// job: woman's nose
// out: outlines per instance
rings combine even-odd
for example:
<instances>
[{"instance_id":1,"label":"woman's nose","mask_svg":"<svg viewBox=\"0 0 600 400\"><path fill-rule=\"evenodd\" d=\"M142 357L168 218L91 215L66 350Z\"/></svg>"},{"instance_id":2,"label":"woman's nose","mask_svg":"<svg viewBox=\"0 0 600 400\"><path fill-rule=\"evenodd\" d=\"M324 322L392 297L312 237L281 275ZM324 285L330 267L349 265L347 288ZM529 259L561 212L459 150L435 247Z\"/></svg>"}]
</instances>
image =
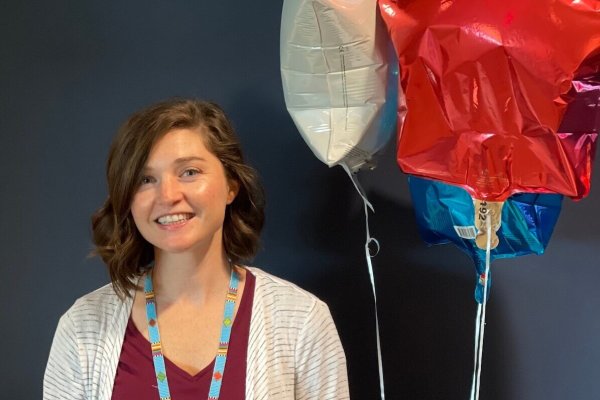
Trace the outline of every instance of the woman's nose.
<instances>
[{"instance_id":1,"label":"woman's nose","mask_svg":"<svg viewBox=\"0 0 600 400\"><path fill-rule=\"evenodd\" d=\"M164 203L172 203L176 202L181 199L182 195L180 184L176 179L171 177L167 177L162 179L159 186L158 197L159 202Z\"/></svg>"}]
</instances>

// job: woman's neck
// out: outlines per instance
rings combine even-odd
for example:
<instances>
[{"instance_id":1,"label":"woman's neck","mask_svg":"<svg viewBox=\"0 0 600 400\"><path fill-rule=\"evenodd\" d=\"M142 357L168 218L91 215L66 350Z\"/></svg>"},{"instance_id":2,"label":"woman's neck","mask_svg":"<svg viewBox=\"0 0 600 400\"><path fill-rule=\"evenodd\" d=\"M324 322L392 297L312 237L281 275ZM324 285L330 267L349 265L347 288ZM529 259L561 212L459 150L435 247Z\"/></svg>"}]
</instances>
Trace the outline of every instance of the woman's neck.
<instances>
[{"instance_id":1,"label":"woman's neck","mask_svg":"<svg viewBox=\"0 0 600 400\"><path fill-rule=\"evenodd\" d=\"M155 257L155 265L152 271L153 286L158 301L164 305L173 304L180 302L190 302L201 306L216 296L221 300L230 278L231 269L225 253L215 254L208 253L201 256L193 253L168 254L156 252Z\"/></svg>"}]
</instances>

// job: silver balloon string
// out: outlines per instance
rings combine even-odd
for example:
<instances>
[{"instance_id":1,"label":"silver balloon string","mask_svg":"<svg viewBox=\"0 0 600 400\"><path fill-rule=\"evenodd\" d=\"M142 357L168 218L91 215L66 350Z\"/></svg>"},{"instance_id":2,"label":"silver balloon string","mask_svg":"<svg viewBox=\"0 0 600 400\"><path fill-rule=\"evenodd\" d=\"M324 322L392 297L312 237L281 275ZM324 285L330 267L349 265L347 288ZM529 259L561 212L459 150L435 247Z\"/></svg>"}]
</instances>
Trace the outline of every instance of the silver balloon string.
<instances>
[{"instance_id":1,"label":"silver balloon string","mask_svg":"<svg viewBox=\"0 0 600 400\"><path fill-rule=\"evenodd\" d=\"M486 218L487 241L486 246L485 270L483 280L484 293L483 294L483 302L478 305L475 326L474 370L473 373L471 393L470 400L479 400L480 383L482 364L482 359L484 336L485 329L486 311L488 291L488 283L490 267L491 241L491 218Z\"/></svg>"},{"instance_id":2,"label":"silver balloon string","mask_svg":"<svg viewBox=\"0 0 600 400\"><path fill-rule=\"evenodd\" d=\"M349 167L345 164L341 164L353 183L357 191L363 200L365 216L366 230L365 255L373 293L376 329L377 352L381 400L385 400L384 380L383 373L382 357L380 335L377 306L377 299L373 268L371 258L378 254L380 247L378 241L374 238L370 236L369 223L369 209L374 212L373 206L371 204L368 200L355 174L352 173ZM376 247L376 250L372 255L369 246L373 243Z\"/></svg>"}]
</instances>

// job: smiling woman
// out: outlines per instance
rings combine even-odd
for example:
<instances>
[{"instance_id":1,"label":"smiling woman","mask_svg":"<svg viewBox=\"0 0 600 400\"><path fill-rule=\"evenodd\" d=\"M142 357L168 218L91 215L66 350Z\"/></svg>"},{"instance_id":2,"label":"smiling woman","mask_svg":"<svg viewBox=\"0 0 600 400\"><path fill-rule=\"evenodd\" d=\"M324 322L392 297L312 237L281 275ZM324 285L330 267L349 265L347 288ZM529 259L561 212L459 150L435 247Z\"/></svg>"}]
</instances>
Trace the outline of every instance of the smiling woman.
<instances>
[{"instance_id":1,"label":"smiling woman","mask_svg":"<svg viewBox=\"0 0 600 400\"><path fill-rule=\"evenodd\" d=\"M134 195L131 211L135 224L142 235L155 249L155 253L177 253L190 250L197 246L203 247L202 252L220 251L222 247L222 231L226 207L232 203L237 193L237 182L227 178L223 166L217 157L207 150L203 138L204 134L201 127L197 132L189 129L178 129L170 131L155 144L149 156L138 191Z\"/></svg>"},{"instance_id":2,"label":"smiling woman","mask_svg":"<svg viewBox=\"0 0 600 400\"><path fill-rule=\"evenodd\" d=\"M264 216L263 190L254 170L244 162L238 140L223 111L215 104L193 100L178 99L160 103L136 113L122 126L110 149L107 168L109 194L105 204L91 217L96 251L108 266L112 283L77 300L60 320L51 349L44 380L44 399L172 399L210 398L344 399L349 397L345 358L336 329L327 306L313 295L260 269L243 265L257 252Z\"/></svg>"},{"instance_id":3,"label":"smiling woman","mask_svg":"<svg viewBox=\"0 0 600 400\"><path fill-rule=\"evenodd\" d=\"M153 163L170 161L160 159L153 161L152 157L161 149L170 149L164 142L176 136L172 141L185 147L184 137L190 140L194 137L188 133L195 132L195 142L205 150L196 155L179 146L186 153L175 156L172 162L181 157L173 167L179 167L190 158L216 158L229 183L235 186L236 192L235 201L226 210L223 225L223 248L231 262L236 263L249 260L257 251L259 244L259 236L264 222L264 194L255 171L244 162L239 142L229 121L221 109L213 103L188 100L173 100L157 104L134 114L121 127L110 148L107 165L107 176L109 195L104 205L92 218L93 231L98 253L108 266L111 278L118 292L124 295L136 285L135 278L154 260L155 249L136 225L134 218L134 199L140 197L146 186L152 187L153 180L160 179L151 175ZM188 135L175 134L187 130ZM188 171L186 176L196 173Z\"/></svg>"}]
</instances>

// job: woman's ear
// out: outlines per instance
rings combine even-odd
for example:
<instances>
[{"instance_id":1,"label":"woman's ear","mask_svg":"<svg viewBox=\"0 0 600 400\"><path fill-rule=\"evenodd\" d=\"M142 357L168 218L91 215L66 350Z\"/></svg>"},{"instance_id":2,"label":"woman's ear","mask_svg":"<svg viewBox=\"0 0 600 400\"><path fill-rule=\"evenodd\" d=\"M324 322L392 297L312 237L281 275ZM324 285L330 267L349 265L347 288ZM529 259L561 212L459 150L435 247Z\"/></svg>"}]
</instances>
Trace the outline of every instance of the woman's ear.
<instances>
[{"instance_id":1,"label":"woman's ear","mask_svg":"<svg viewBox=\"0 0 600 400\"><path fill-rule=\"evenodd\" d=\"M237 195L239 191L239 184L238 180L230 179L228 183L228 188L227 205L231 204Z\"/></svg>"}]
</instances>

